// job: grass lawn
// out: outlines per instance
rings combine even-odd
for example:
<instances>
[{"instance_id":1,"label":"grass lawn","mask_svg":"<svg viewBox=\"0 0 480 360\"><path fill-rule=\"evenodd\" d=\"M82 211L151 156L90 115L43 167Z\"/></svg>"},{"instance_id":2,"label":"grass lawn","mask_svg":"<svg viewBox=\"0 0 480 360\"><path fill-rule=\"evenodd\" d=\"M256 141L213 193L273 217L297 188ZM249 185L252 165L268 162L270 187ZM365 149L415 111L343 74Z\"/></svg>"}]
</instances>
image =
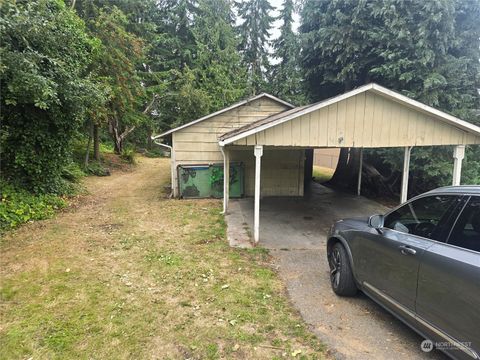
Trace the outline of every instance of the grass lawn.
<instances>
[{"instance_id":1,"label":"grass lawn","mask_svg":"<svg viewBox=\"0 0 480 360\"><path fill-rule=\"evenodd\" d=\"M335 169L313 165L313 178L314 176L316 182L321 183L323 183L330 180L332 177L334 173Z\"/></svg>"},{"instance_id":2,"label":"grass lawn","mask_svg":"<svg viewBox=\"0 0 480 360\"><path fill-rule=\"evenodd\" d=\"M110 178L86 178L86 185L90 192L78 205L49 220L28 224L6 235L0 243L1 258L0 315L0 358L5 359L145 359L201 359L236 358L240 359L325 358L325 348L308 329L287 299L285 289L272 267L268 253L262 249L246 250L232 249L227 245L221 203L216 200L172 200L166 198L163 189L169 179L169 160L141 158L138 167L132 172L116 172Z\"/></svg>"}]
</instances>

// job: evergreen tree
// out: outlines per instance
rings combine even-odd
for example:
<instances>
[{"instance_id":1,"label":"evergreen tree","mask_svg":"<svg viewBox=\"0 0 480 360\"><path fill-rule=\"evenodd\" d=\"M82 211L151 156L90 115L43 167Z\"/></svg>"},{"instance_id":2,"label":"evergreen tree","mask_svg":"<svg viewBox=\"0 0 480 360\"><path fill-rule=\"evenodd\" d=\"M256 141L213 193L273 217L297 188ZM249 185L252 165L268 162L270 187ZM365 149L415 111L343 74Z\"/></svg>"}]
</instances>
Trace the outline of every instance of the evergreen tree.
<instances>
[{"instance_id":1,"label":"evergreen tree","mask_svg":"<svg viewBox=\"0 0 480 360\"><path fill-rule=\"evenodd\" d=\"M240 50L242 53L244 63L248 70L251 93L256 94L260 92L265 85L265 75L270 66L268 57L269 57L268 47L269 43L270 31L272 24L275 19L270 15L273 9L268 0L248 0L241 2L237 2L238 13L243 22L239 27L241 38Z\"/></svg>"},{"instance_id":2,"label":"evergreen tree","mask_svg":"<svg viewBox=\"0 0 480 360\"><path fill-rule=\"evenodd\" d=\"M282 21L279 38L273 41L274 56L279 62L272 66L271 82L272 92L274 95L298 105L304 104L306 100L304 94L302 77L299 65L300 55L300 49L299 36L293 32L293 26L294 0L285 0L282 9L278 18Z\"/></svg>"},{"instance_id":3,"label":"evergreen tree","mask_svg":"<svg viewBox=\"0 0 480 360\"><path fill-rule=\"evenodd\" d=\"M308 91L312 100L320 100L372 81L401 92L410 97L473 122L478 121L471 110L479 108L479 62L480 14L478 1L464 2L457 0L418 2L400 2L393 0L367 0L323 1L307 0L303 6L301 31L304 37L302 65L305 71ZM414 180L412 188L418 191L449 183L452 164L452 149L433 149L415 148L412 154L411 171ZM397 171L401 166L394 151L384 150L375 152L377 167L382 172ZM468 150L467 157L473 172L464 172L464 182L479 181L480 165L476 159L472 161L472 150ZM339 167L339 172L355 174L353 164Z\"/></svg>"},{"instance_id":4,"label":"evergreen tree","mask_svg":"<svg viewBox=\"0 0 480 360\"><path fill-rule=\"evenodd\" d=\"M210 98L209 111L212 112L228 106L244 96L246 89L246 72L241 63L241 58L237 49L238 43L235 32L234 25L235 18L229 0L199 0L199 13L194 25L193 30L196 42L197 52L194 68L197 75L198 87L204 90Z\"/></svg>"}]
</instances>

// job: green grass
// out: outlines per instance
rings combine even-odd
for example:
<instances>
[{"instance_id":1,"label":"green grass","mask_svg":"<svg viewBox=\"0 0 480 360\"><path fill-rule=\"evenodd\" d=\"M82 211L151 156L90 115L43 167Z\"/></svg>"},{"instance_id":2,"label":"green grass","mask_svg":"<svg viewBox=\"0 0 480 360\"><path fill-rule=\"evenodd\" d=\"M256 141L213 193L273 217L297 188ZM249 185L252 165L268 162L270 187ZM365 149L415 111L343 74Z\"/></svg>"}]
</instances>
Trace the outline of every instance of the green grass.
<instances>
[{"instance_id":1,"label":"green grass","mask_svg":"<svg viewBox=\"0 0 480 360\"><path fill-rule=\"evenodd\" d=\"M328 168L314 165L313 168L313 176L316 182L321 183L327 182L331 179L333 175L335 170L333 169Z\"/></svg>"},{"instance_id":2,"label":"green grass","mask_svg":"<svg viewBox=\"0 0 480 360\"><path fill-rule=\"evenodd\" d=\"M0 289L2 327L0 331L1 359L62 359L91 358L102 359L181 358L204 359L238 358L272 359L291 358L293 353L301 352L295 359L324 358L325 348L308 329L287 299L285 289L272 266L268 251L260 248L247 250L229 248L225 236L225 225L220 202L215 200L171 200L153 196L146 185L137 189L130 187L126 197L113 195L104 207L87 208L63 214L57 220L35 230L23 228L9 237L2 246L2 278ZM168 178L168 159L148 159L165 162L165 179ZM147 179L160 188L157 179ZM105 178L94 181L109 181Z\"/></svg>"}]
</instances>

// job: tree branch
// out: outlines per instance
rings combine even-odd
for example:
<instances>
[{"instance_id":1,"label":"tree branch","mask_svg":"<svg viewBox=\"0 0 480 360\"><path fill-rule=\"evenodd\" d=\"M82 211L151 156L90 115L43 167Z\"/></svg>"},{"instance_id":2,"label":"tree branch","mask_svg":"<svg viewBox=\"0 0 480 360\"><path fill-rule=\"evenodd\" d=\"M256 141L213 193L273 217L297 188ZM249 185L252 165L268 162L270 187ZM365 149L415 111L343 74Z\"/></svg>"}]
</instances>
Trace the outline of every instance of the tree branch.
<instances>
[{"instance_id":1,"label":"tree branch","mask_svg":"<svg viewBox=\"0 0 480 360\"><path fill-rule=\"evenodd\" d=\"M151 109L153 106L157 98L157 94L153 94L152 100L151 101L143 111L143 114L147 114Z\"/></svg>"}]
</instances>

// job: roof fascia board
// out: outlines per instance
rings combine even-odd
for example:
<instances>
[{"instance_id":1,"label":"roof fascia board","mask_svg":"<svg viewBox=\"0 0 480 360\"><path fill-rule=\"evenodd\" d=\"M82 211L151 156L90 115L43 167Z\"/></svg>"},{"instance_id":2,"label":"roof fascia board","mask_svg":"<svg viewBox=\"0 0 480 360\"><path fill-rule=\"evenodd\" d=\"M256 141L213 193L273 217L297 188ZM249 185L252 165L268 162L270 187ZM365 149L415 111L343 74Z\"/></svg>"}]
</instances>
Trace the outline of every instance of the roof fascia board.
<instances>
[{"instance_id":1,"label":"roof fascia board","mask_svg":"<svg viewBox=\"0 0 480 360\"><path fill-rule=\"evenodd\" d=\"M429 106L412 99L374 83L370 83L351 91L324 101L300 111L271 122L235 135L219 142L221 146L227 145L246 137L309 113L367 91L371 90L376 93L401 103L422 112L432 115L441 120L453 126L459 127L463 130L480 137L480 127L457 118L453 116Z\"/></svg>"},{"instance_id":2,"label":"roof fascia board","mask_svg":"<svg viewBox=\"0 0 480 360\"><path fill-rule=\"evenodd\" d=\"M152 139L157 139L163 137L172 133L206 120L212 117L219 115L223 113L234 109L238 107L259 99L263 97L267 97L275 101L285 105L292 108L295 108L295 106L291 104L272 95L266 93L263 93L239 102L210 114L173 129L167 131L161 134L152 137Z\"/></svg>"}]
</instances>

